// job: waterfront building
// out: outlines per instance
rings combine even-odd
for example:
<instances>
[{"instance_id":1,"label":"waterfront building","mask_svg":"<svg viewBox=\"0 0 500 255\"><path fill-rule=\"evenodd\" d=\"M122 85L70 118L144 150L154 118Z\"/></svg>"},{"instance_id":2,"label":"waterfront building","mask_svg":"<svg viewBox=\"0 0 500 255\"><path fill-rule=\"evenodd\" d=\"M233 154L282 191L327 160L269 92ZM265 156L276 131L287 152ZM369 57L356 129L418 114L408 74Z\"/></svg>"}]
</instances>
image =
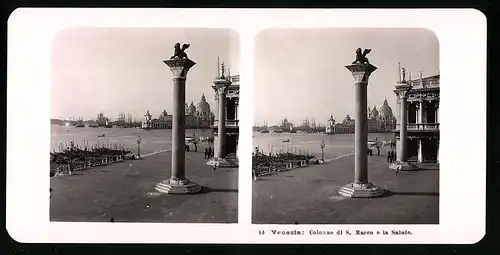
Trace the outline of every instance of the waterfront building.
<instances>
[{"instance_id":1,"label":"waterfront building","mask_svg":"<svg viewBox=\"0 0 500 255\"><path fill-rule=\"evenodd\" d=\"M106 123L110 120L106 117L105 117L103 113L99 113L97 116L96 123L100 126L105 126L107 125Z\"/></svg>"},{"instance_id":2,"label":"waterfront building","mask_svg":"<svg viewBox=\"0 0 500 255\"><path fill-rule=\"evenodd\" d=\"M407 102L407 153L408 161L429 162L439 162L439 112L440 90L440 74L423 78L421 73L420 78L413 80L409 79L407 83L413 87L408 91ZM399 135L401 123L398 121L394 130L397 141L396 144L399 152ZM398 104L402 103L398 98Z\"/></svg>"},{"instance_id":3,"label":"waterfront building","mask_svg":"<svg viewBox=\"0 0 500 255\"><path fill-rule=\"evenodd\" d=\"M206 100L205 95L203 94L197 108L192 100L191 105L185 104L186 108L185 113L185 128L191 129L198 128L210 128L211 124L213 123L214 115L210 110L210 106ZM148 109L147 115L146 114L141 126L144 129L172 129L173 116L168 114L166 110L161 113L158 118L152 119Z\"/></svg>"},{"instance_id":4,"label":"waterfront building","mask_svg":"<svg viewBox=\"0 0 500 255\"><path fill-rule=\"evenodd\" d=\"M327 124L325 128L325 133L328 134L334 134L335 132L335 118L334 120L333 116L332 114L328 120Z\"/></svg>"},{"instance_id":5,"label":"waterfront building","mask_svg":"<svg viewBox=\"0 0 500 255\"><path fill-rule=\"evenodd\" d=\"M281 124L281 129L286 132L290 131L293 127L293 124L290 122L289 122L287 118L284 118L284 119Z\"/></svg>"},{"instance_id":6,"label":"waterfront building","mask_svg":"<svg viewBox=\"0 0 500 255\"><path fill-rule=\"evenodd\" d=\"M368 131L369 133L392 132L396 127L396 119L392 112L391 108L388 104L386 98L383 104L380 108L380 112L374 105L373 109L368 108L368 120L367 118ZM325 129L325 133L329 134L340 133L355 133L355 120L353 119L347 114L343 121L340 123L336 123L332 116L331 116Z\"/></svg>"},{"instance_id":7,"label":"waterfront building","mask_svg":"<svg viewBox=\"0 0 500 255\"><path fill-rule=\"evenodd\" d=\"M141 128L144 129L151 129L152 127L152 117L149 111L149 109L146 114L145 113L144 118L142 122Z\"/></svg>"}]
</instances>

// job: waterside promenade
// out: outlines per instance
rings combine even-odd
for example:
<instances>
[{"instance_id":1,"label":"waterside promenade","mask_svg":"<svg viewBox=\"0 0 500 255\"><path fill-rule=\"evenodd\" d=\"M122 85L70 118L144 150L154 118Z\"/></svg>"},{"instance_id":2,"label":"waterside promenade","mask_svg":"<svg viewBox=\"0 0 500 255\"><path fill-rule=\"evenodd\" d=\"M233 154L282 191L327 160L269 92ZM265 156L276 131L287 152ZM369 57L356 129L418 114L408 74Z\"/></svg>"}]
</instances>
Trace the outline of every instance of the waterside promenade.
<instances>
[{"instance_id":1,"label":"waterside promenade","mask_svg":"<svg viewBox=\"0 0 500 255\"><path fill-rule=\"evenodd\" d=\"M431 164L423 165L420 171L396 173L387 167L386 155L388 148L383 148L381 156L368 156L368 177L387 191L382 197L350 199L338 195L338 189L353 179L354 155L343 156L320 165L314 165L268 176L260 177L253 184L253 204L252 223L257 224L439 224L439 171L436 165Z\"/></svg>"},{"instance_id":2,"label":"waterside promenade","mask_svg":"<svg viewBox=\"0 0 500 255\"><path fill-rule=\"evenodd\" d=\"M75 173L71 175L50 178L52 191L50 201L50 221L92 222L109 222L112 216L116 222L154 222L177 223L237 223L238 176L237 169L233 168L218 169L214 172L212 168L206 165L204 157L204 146L198 146L198 152L186 152L186 166L188 177L203 187L202 193L188 195L171 195L159 193L155 189L155 185L160 181L170 177L171 157L171 150L148 156L141 160L127 161Z\"/></svg>"}]
</instances>

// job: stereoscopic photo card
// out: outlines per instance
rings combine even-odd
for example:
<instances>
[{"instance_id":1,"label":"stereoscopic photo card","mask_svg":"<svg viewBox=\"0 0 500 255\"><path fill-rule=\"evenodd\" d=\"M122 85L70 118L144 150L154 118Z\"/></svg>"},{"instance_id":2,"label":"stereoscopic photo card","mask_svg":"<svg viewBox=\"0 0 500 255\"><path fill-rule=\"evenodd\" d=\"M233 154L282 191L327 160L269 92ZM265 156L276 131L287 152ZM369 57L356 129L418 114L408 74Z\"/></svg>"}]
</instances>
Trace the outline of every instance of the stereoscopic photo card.
<instances>
[{"instance_id":1,"label":"stereoscopic photo card","mask_svg":"<svg viewBox=\"0 0 500 255\"><path fill-rule=\"evenodd\" d=\"M477 10L430 9L268 10L234 9L55 9L19 8L12 13L8 22L8 60L7 231L17 242L92 243L326 243L476 243L485 235L486 131L486 18ZM466 137L465 126L457 124L469 118L474 121L473 133Z\"/></svg>"}]
</instances>

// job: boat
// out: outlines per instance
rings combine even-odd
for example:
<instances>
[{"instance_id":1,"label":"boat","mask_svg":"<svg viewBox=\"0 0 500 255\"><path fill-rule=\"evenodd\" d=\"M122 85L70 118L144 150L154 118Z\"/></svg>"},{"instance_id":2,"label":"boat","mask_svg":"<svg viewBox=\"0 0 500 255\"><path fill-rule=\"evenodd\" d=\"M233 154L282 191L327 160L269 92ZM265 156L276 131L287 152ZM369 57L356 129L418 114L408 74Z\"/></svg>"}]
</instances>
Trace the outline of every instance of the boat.
<instances>
[{"instance_id":1,"label":"boat","mask_svg":"<svg viewBox=\"0 0 500 255\"><path fill-rule=\"evenodd\" d=\"M275 133L282 133L283 131L278 129L273 131Z\"/></svg>"},{"instance_id":2,"label":"boat","mask_svg":"<svg viewBox=\"0 0 500 255\"><path fill-rule=\"evenodd\" d=\"M259 133L269 133L269 130L265 129L263 129L259 131L261 132Z\"/></svg>"},{"instance_id":3,"label":"boat","mask_svg":"<svg viewBox=\"0 0 500 255\"><path fill-rule=\"evenodd\" d=\"M99 127L98 124L94 124L96 123L92 124L89 124L88 127L94 128L98 128Z\"/></svg>"},{"instance_id":4,"label":"boat","mask_svg":"<svg viewBox=\"0 0 500 255\"><path fill-rule=\"evenodd\" d=\"M85 125L80 123L81 124L76 124L75 126L76 128L80 128L85 127Z\"/></svg>"},{"instance_id":5,"label":"boat","mask_svg":"<svg viewBox=\"0 0 500 255\"><path fill-rule=\"evenodd\" d=\"M97 137L105 137L105 133L102 134Z\"/></svg>"},{"instance_id":6,"label":"boat","mask_svg":"<svg viewBox=\"0 0 500 255\"><path fill-rule=\"evenodd\" d=\"M290 140L288 138L287 140L283 140L283 142L289 142Z\"/></svg>"},{"instance_id":7,"label":"boat","mask_svg":"<svg viewBox=\"0 0 500 255\"><path fill-rule=\"evenodd\" d=\"M294 130L290 125L290 128L289 133L295 133L298 131Z\"/></svg>"}]
</instances>

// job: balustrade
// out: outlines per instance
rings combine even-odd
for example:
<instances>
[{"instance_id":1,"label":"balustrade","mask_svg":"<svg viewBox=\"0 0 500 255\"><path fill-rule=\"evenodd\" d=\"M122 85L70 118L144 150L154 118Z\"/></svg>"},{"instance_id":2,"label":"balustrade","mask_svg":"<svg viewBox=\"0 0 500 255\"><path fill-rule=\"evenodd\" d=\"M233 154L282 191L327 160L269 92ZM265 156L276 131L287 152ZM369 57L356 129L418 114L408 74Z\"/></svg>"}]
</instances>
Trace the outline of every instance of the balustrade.
<instances>
[{"instance_id":1,"label":"balustrade","mask_svg":"<svg viewBox=\"0 0 500 255\"><path fill-rule=\"evenodd\" d=\"M407 129L410 130L435 130L439 129L439 123L408 123L407 125ZM396 124L396 127L397 131L400 127L400 124Z\"/></svg>"},{"instance_id":2,"label":"balustrade","mask_svg":"<svg viewBox=\"0 0 500 255\"><path fill-rule=\"evenodd\" d=\"M226 120L226 127L231 127L238 126L238 124L239 120ZM214 120L214 126L218 126L219 122L219 120Z\"/></svg>"}]
</instances>

